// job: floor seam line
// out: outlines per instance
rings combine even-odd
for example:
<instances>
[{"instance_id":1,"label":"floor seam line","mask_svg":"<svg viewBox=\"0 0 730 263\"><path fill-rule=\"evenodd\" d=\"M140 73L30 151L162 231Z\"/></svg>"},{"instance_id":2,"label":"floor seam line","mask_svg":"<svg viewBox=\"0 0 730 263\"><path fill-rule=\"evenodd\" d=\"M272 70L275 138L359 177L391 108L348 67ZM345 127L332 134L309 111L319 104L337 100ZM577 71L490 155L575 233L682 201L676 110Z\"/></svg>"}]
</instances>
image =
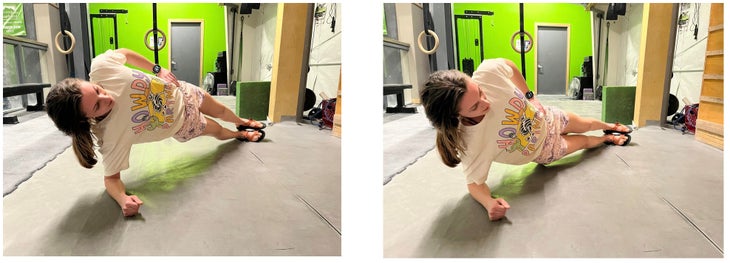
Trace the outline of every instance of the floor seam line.
<instances>
[{"instance_id":1,"label":"floor seam line","mask_svg":"<svg viewBox=\"0 0 730 263\"><path fill-rule=\"evenodd\" d=\"M640 179L643 183L650 190L658 197L666 203L686 222L693 228L701 234L709 243L713 245L713 246L720 254L724 256L724 252L722 248L707 234L685 214L677 207L671 202L667 199L662 196L658 191L647 185L644 181Z\"/></svg>"},{"instance_id":2,"label":"floor seam line","mask_svg":"<svg viewBox=\"0 0 730 263\"><path fill-rule=\"evenodd\" d=\"M711 243L723 256L724 252L720 246L694 223L693 221L678 208L668 200L662 196L658 196L672 207L678 214L696 230L705 237L705 239Z\"/></svg>"},{"instance_id":3,"label":"floor seam line","mask_svg":"<svg viewBox=\"0 0 730 263\"><path fill-rule=\"evenodd\" d=\"M326 218L315 208L301 196L297 194L295 194L298 199L304 203L324 221L340 236L341 236L341 231L338 229Z\"/></svg>"},{"instance_id":4,"label":"floor seam line","mask_svg":"<svg viewBox=\"0 0 730 263\"><path fill-rule=\"evenodd\" d=\"M617 153L616 155L620 160L624 162L624 163L627 167L631 168L631 167L628 163L627 161L622 158Z\"/></svg>"},{"instance_id":5,"label":"floor seam line","mask_svg":"<svg viewBox=\"0 0 730 263\"><path fill-rule=\"evenodd\" d=\"M252 151L248 151L262 164L264 164L263 160L257 155Z\"/></svg>"}]
</instances>

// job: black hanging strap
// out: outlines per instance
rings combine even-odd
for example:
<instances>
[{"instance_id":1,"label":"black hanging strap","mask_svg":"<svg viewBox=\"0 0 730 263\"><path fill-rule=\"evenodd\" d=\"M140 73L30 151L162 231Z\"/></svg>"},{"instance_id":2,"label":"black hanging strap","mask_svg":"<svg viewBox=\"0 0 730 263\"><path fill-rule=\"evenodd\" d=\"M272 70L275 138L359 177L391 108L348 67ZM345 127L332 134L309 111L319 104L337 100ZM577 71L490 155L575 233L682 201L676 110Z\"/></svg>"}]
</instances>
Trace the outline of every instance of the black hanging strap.
<instances>
[{"instance_id":1,"label":"black hanging strap","mask_svg":"<svg viewBox=\"0 0 730 263\"><path fill-rule=\"evenodd\" d=\"M232 80L234 72L238 70L233 68L233 63L234 53L232 50L230 53L229 64L229 68L231 69L228 77ZM238 7L232 7L230 11L231 11L233 18L232 28L231 35L235 34L235 26L236 24L235 17L238 12ZM235 37L231 37L231 41L230 45L231 49L233 49L235 41ZM233 91L236 88L232 88Z\"/></svg>"},{"instance_id":2,"label":"black hanging strap","mask_svg":"<svg viewBox=\"0 0 730 263\"><path fill-rule=\"evenodd\" d=\"M158 44L157 23L157 7L156 3L152 3L153 15L153 35L154 41L153 39L154 52L154 56L155 64L159 66L158 49Z\"/></svg>"},{"instance_id":3,"label":"black hanging strap","mask_svg":"<svg viewBox=\"0 0 730 263\"><path fill-rule=\"evenodd\" d=\"M422 8L423 13L424 29L426 37L426 46L427 50L431 50L435 44L433 38L428 31L430 30L435 32L435 28L428 3L422 3L423 9ZM431 72L437 71L437 64L436 57L431 54L428 54L429 61Z\"/></svg>"},{"instance_id":4,"label":"black hanging strap","mask_svg":"<svg viewBox=\"0 0 730 263\"><path fill-rule=\"evenodd\" d=\"M65 31L72 32L70 20L66 11L66 7L65 3L59 3L60 18L61 28L61 35L65 37L63 37L63 47L66 51L71 45L70 39L66 37ZM76 78L73 56L71 52L70 54L65 54L66 61L69 72L69 77Z\"/></svg>"},{"instance_id":5,"label":"black hanging strap","mask_svg":"<svg viewBox=\"0 0 730 263\"><path fill-rule=\"evenodd\" d=\"M525 61L525 50L526 46L524 40L524 16L523 3L519 3L520 23L520 36L521 62L521 66L523 78L525 78L526 80Z\"/></svg>"}]
</instances>

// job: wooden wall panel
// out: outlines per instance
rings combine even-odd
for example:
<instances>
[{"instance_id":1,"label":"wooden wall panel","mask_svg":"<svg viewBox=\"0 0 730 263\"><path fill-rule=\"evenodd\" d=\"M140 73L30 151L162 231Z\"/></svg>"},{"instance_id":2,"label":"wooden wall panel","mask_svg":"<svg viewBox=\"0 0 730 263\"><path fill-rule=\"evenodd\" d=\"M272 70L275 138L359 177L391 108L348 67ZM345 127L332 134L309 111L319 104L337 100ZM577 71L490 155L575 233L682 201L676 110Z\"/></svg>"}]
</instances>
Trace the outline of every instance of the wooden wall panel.
<instances>
[{"instance_id":1,"label":"wooden wall panel","mask_svg":"<svg viewBox=\"0 0 730 263\"><path fill-rule=\"evenodd\" d=\"M338 84L338 88L336 106L335 113L333 121L333 135L337 137L341 137L341 124L342 94L342 75L340 70L340 75Z\"/></svg>"},{"instance_id":2,"label":"wooden wall panel","mask_svg":"<svg viewBox=\"0 0 730 263\"><path fill-rule=\"evenodd\" d=\"M711 8L707 50L706 54L703 84L701 92L695 138L699 141L703 142L718 148L723 149L724 137L723 138L724 123L723 116L724 112L723 93L724 76L723 65L724 54L723 41L724 32L723 19L723 3L712 3Z\"/></svg>"}]
</instances>

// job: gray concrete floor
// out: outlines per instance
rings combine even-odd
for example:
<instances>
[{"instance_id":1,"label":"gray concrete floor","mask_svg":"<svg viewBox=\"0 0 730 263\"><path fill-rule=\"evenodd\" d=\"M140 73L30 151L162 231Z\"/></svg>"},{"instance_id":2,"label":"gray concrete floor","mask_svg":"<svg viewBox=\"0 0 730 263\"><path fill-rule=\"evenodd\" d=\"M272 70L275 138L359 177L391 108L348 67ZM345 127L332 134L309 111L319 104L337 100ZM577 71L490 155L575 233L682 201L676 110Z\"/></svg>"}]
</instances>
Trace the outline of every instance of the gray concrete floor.
<instances>
[{"instance_id":1,"label":"gray concrete floor","mask_svg":"<svg viewBox=\"0 0 730 263\"><path fill-rule=\"evenodd\" d=\"M80 167L70 147L3 199L3 252L4 256L23 255L219 255L338 256L341 250L341 214L340 139L331 135L331 130L319 130L315 125L281 122L268 127L265 141L260 143L223 142L209 137L201 137L182 144L170 139L160 142L137 145L132 148L131 167L121 174L129 192L137 195L145 202L139 215L129 218L123 217L117 204L104 192L102 164L88 170ZM231 97L218 97L231 108L235 101ZM225 127L234 129L233 124L225 123Z\"/></svg>"},{"instance_id":2,"label":"gray concrete floor","mask_svg":"<svg viewBox=\"0 0 730 263\"><path fill-rule=\"evenodd\" d=\"M690 135L668 128L649 126L634 131L631 145L625 147L609 146L576 152L553 164L546 166L531 164L516 166L498 164L492 166L487 184L493 189L493 195L506 199L512 207L502 221L490 222L485 211L468 193L460 167L449 168L442 164L436 150L432 150L384 186L384 257L572 257L601 258L608 257L655 258L676 257L723 258L723 151L697 141ZM600 101L574 101L562 96L540 96L542 102L584 115L600 118Z\"/></svg>"}]
</instances>

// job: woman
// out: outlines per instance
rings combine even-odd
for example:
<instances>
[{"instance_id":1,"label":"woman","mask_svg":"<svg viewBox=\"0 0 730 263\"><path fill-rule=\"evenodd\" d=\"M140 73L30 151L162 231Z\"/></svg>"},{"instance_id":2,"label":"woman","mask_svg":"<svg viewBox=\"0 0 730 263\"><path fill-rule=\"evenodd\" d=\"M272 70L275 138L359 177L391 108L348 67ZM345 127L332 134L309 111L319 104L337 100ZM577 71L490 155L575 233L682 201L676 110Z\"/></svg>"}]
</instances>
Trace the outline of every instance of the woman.
<instances>
[{"instance_id":1,"label":"woman","mask_svg":"<svg viewBox=\"0 0 730 263\"><path fill-rule=\"evenodd\" d=\"M427 117L437 130L436 145L443 162L451 168L463 162L463 169L467 179L467 186L471 196L485 207L491 220L497 220L503 217L510 206L503 198L492 198L489 187L485 184L492 161L517 165L532 162L543 164L550 163L580 149L594 148L604 144L626 146L630 141L632 129L624 125L607 123L594 119L581 117L576 114L549 107L543 107L528 88L526 83L513 62L503 59L491 59L484 61L474 73L472 78L461 72L455 70L434 72L430 77L420 95ZM604 129L604 136L590 136L570 133L580 133Z\"/></svg>"},{"instance_id":2,"label":"woman","mask_svg":"<svg viewBox=\"0 0 730 263\"><path fill-rule=\"evenodd\" d=\"M120 205L124 216L132 216L136 214L143 203L137 196L126 194L124 185L120 177L120 172L128 168L129 155L132 144L156 141L171 137L179 141L184 142L200 135L207 135L222 140L235 138L244 141L260 142L264 137L265 124L237 117L231 110L214 100L211 96L192 84L177 80L171 72L154 64L142 56L128 49L109 50L93 59L91 66L90 81L72 78L65 79L54 85L47 97L47 112L59 130L72 137L72 146L81 165L87 168L93 167L98 162L94 150L95 140L102 157L105 174L104 180L107 193ZM230 131L207 116L215 117L236 124L238 131ZM149 69L156 75L150 75L128 67L125 63L143 69Z\"/></svg>"}]
</instances>

